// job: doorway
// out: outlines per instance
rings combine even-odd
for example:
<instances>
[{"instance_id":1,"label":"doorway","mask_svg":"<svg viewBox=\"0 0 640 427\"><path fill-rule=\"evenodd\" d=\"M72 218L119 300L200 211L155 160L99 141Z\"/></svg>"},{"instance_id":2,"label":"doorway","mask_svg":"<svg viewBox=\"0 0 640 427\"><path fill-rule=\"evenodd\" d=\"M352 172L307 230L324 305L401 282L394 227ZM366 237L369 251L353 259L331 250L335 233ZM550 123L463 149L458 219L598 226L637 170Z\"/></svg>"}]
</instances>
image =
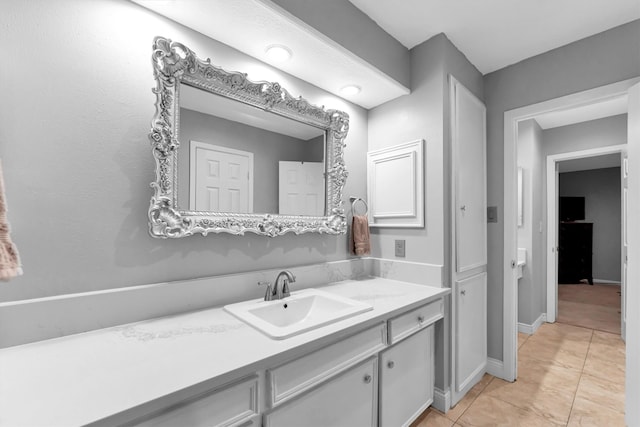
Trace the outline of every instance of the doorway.
<instances>
[{"instance_id":1,"label":"doorway","mask_svg":"<svg viewBox=\"0 0 640 427\"><path fill-rule=\"evenodd\" d=\"M625 277L626 232L623 196L626 180L622 165L626 163L626 144L560 154L547 157L547 218L549 218L546 237L553 256L549 256L546 268L547 284L547 321L566 323L621 335L624 340L625 309L624 298L626 288ZM559 184L564 173L564 187ZM563 195L564 203L560 204Z\"/></svg>"},{"instance_id":2,"label":"doorway","mask_svg":"<svg viewBox=\"0 0 640 427\"><path fill-rule=\"evenodd\" d=\"M505 112L504 129L504 249L503 276L504 280L503 297L503 355L502 378L509 381L514 381L517 376L517 330L518 308L517 245L517 154L516 143L519 123L549 112L560 112L591 105L625 95L640 79L636 78L593 89ZM554 264L556 254L555 248L550 247L549 238L545 249L548 264ZM547 302L547 313L550 308ZM549 220L547 226L553 223Z\"/></svg>"}]
</instances>

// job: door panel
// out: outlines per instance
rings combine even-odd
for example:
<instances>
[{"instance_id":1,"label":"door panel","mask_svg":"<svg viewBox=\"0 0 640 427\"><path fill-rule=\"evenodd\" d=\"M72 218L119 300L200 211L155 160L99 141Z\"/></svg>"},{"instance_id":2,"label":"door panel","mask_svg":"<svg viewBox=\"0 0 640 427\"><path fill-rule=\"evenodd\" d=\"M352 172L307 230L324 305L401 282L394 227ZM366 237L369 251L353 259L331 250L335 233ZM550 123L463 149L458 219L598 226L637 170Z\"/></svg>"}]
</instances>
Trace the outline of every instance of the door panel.
<instances>
[{"instance_id":1,"label":"door panel","mask_svg":"<svg viewBox=\"0 0 640 427\"><path fill-rule=\"evenodd\" d=\"M473 94L457 83L454 89L455 95L455 110L453 114L454 125L452 129L454 145L455 219L456 253L456 271L460 273L486 264L486 174L485 147L486 143L485 120L485 106Z\"/></svg>"},{"instance_id":2,"label":"door panel","mask_svg":"<svg viewBox=\"0 0 640 427\"><path fill-rule=\"evenodd\" d=\"M456 347L456 360L455 385L456 391L461 392L476 376L480 372L485 370L487 361L487 330L486 326L487 318L487 302L486 295L487 273L482 273L455 283L454 296L456 306L457 318L455 333Z\"/></svg>"},{"instance_id":3,"label":"door panel","mask_svg":"<svg viewBox=\"0 0 640 427\"><path fill-rule=\"evenodd\" d=\"M288 215L297 215L320 216L324 216L324 189L323 168L324 164L321 162L309 162L279 161L279 214Z\"/></svg>"},{"instance_id":4,"label":"door panel","mask_svg":"<svg viewBox=\"0 0 640 427\"><path fill-rule=\"evenodd\" d=\"M202 143L195 141L191 141L190 154L190 191L189 210L206 211L236 213L251 213L253 209L253 153Z\"/></svg>"}]
</instances>

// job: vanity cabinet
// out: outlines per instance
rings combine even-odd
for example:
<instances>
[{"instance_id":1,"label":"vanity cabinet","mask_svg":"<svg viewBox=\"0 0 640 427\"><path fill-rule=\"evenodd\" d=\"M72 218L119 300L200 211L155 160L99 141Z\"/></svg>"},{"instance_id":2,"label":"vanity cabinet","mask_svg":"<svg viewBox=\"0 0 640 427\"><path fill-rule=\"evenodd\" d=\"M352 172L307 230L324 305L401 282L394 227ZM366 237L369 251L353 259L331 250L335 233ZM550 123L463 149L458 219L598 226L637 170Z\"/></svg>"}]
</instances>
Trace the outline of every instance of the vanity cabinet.
<instances>
[{"instance_id":1,"label":"vanity cabinet","mask_svg":"<svg viewBox=\"0 0 640 427\"><path fill-rule=\"evenodd\" d=\"M434 376L433 325L402 341L383 352L380 357L380 427L390 427L407 426L433 402Z\"/></svg>"},{"instance_id":2,"label":"vanity cabinet","mask_svg":"<svg viewBox=\"0 0 640 427\"><path fill-rule=\"evenodd\" d=\"M212 390L170 403L163 410L151 412L125 425L132 426L156 426L281 427L392 427L407 426L432 404L434 395L434 323L444 317L444 300L439 299L402 311L349 335L338 338L277 363L257 367L258 372Z\"/></svg>"},{"instance_id":3,"label":"vanity cabinet","mask_svg":"<svg viewBox=\"0 0 640 427\"><path fill-rule=\"evenodd\" d=\"M377 401L378 389L377 384L378 358L374 356L323 384L279 407L264 416L264 427L297 427L302 426L313 427L342 426L354 427L377 426Z\"/></svg>"},{"instance_id":4,"label":"vanity cabinet","mask_svg":"<svg viewBox=\"0 0 640 427\"><path fill-rule=\"evenodd\" d=\"M260 426L260 418L258 410L258 375L250 377L196 396L167 407L161 411L150 414L126 425L143 427L173 427L178 426L201 427L210 426L231 427Z\"/></svg>"}]
</instances>

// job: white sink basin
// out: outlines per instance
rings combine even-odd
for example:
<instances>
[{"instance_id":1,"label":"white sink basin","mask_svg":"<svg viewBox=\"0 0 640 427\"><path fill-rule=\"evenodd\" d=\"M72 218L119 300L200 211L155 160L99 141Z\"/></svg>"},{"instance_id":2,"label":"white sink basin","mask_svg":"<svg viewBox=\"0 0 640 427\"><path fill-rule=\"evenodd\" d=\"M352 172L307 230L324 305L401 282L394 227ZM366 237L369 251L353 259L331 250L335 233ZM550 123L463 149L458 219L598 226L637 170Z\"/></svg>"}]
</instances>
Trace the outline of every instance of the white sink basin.
<instances>
[{"instance_id":1,"label":"white sink basin","mask_svg":"<svg viewBox=\"0 0 640 427\"><path fill-rule=\"evenodd\" d=\"M283 339L371 310L371 305L344 297L315 289L307 289L291 293L290 297L272 301L254 300L223 306L225 310L246 323L274 339Z\"/></svg>"}]
</instances>

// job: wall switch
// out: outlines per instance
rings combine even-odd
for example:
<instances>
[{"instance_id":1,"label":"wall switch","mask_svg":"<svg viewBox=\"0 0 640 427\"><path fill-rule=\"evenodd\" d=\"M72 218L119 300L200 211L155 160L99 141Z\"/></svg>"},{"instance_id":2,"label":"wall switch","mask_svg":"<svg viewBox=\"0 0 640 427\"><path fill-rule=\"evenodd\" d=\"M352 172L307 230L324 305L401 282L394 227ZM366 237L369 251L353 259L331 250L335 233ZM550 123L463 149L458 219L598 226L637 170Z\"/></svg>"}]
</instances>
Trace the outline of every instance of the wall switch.
<instances>
[{"instance_id":1,"label":"wall switch","mask_svg":"<svg viewBox=\"0 0 640 427\"><path fill-rule=\"evenodd\" d=\"M398 257L405 257L405 240L395 240L395 256Z\"/></svg>"},{"instance_id":2,"label":"wall switch","mask_svg":"<svg viewBox=\"0 0 640 427\"><path fill-rule=\"evenodd\" d=\"M497 223L498 221L498 216L497 207L495 206L490 206L488 207L487 208L487 222L490 223Z\"/></svg>"}]
</instances>

